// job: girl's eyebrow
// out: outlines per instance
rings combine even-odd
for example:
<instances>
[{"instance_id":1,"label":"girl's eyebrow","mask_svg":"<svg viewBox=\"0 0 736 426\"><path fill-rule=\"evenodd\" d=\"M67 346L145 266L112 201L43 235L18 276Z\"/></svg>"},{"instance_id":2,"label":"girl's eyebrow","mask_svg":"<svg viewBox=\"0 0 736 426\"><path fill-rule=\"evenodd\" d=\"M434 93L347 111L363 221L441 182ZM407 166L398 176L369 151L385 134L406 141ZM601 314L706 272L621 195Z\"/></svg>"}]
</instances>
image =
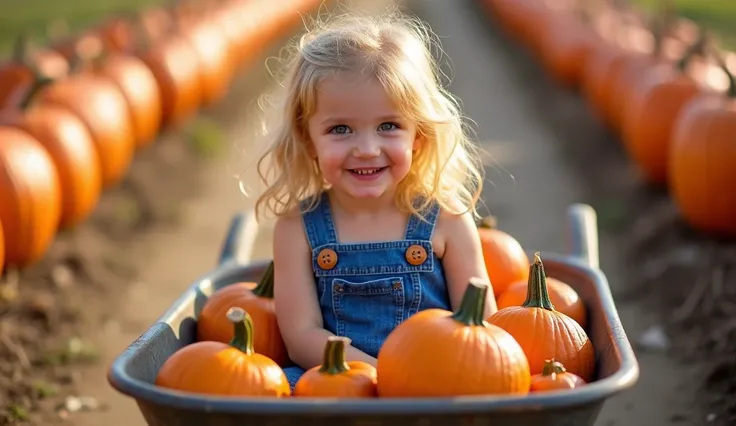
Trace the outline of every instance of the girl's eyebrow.
<instances>
[{"instance_id":1,"label":"girl's eyebrow","mask_svg":"<svg viewBox=\"0 0 736 426\"><path fill-rule=\"evenodd\" d=\"M325 125L338 123L347 122L352 120L352 118L346 117L332 116L334 117L328 117L321 121L320 122L321 125ZM400 115L396 114L388 114L390 115L385 115L377 117L376 120L381 122L390 121L398 121L404 118Z\"/></svg>"}]
</instances>

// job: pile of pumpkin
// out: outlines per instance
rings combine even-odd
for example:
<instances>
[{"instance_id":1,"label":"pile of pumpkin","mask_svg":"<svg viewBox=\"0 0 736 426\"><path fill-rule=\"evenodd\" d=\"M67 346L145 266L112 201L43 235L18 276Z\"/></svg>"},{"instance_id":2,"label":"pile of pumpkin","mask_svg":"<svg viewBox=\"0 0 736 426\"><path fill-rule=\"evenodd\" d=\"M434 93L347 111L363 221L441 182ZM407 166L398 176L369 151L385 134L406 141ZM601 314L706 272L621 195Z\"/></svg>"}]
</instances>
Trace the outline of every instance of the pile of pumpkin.
<instances>
[{"instance_id":1,"label":"pile of pumpkin","mask_svg":"<svg viewBox=\"0 0 736 426\"><path fill-rule=\"evenodd\" d=\"M71 228L85 220L97 206L102 191L115 185L124 177L136 152L149 146L160 133L183 123L199 109L217 102L226 94L237 71L248 65L264 47L301 22L300 13L311 11L320 4L319 0L282 0L278 7L265 0L181 0L145 10L132 16L115 15L105 22L76 34L52 38L44 45L32 45L25 36L19 36L13 56L0 66L0 274L4 264L22 267L37 261L45 254L59 230Z\"/></svg>"},{"instance_id":2,"label":"pile of pumpkin","mask_svg":"<svg viewBox=\"0 0 736 426\"><path fill-rule=\"evenodd\" d=\"M349 338L332 336L327 339L322 364L309 369L298 381L292 392L282 369L291 364L276 321L273 297L273 262L257 283L236 283L217 290L203 306L197 322L197 341L181 348L170 356L157 372L156 386L190 393L229 396L370 398L375 397L447 397L469 395L502 395L525 396L531 392L564 391L580 387L594 380L596 367L594 347L586 332L586 307L572 287L562 281L547 278L538 252L531 263L518 241L509 234L489 226L487 221L480 229L484 258L497 297L498 311L485 319L484 314L488 284L474 279L470 282L460 305L454 312L438 309L420 311L402 323L390 333L378 354L376 367L357 361L345 361L345 347L350 344Z\"/></svg>"},{"instance_id":3,"label":"pile of pumpkin","mask_svg":"<svg viewBox=\"0 0 736 426\"><path fill-rule=\"evenodd\" d=\"M479 0L502 28L535 56L557 83L572 90L579 90L597 117L620 137L630 158L636 165L647 184L667 188L685 221L694 228L717 237L736 238L736 190L735 155L736 115L736 54L722 51L708 31L689 21L678 18L672 0L659 0L660 9L647 18L625 2L562 0Z\"/></svg>"}]
</instances>

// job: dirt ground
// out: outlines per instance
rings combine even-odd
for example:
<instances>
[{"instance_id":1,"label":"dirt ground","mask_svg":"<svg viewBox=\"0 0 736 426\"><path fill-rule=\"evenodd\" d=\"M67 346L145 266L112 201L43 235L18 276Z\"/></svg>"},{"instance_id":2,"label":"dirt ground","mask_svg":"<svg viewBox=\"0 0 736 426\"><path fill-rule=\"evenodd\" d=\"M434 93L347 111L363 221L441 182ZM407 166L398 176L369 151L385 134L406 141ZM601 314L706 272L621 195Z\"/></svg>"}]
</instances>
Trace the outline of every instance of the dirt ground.
<instances>
[{"instance_id":1,"label":"dirt ground","mask_svg":"<svg viewBox=\"0 0 736 426\"><path fill-rule=\"evenodd\" d=\"M528 250L564 251L565 208L572 202L587 202L599 211L601 266L609 278L626 331L636 346L642 374L637 387L608 402L597 425L681 425L728 424L724 399L717 396L734 391L734 384L718 378L736 376L733 357L725 362L710 354L724 352L722 345L736 346L734 322L721 319L730 312L733 289L712 290L702 272L723 284L734 270L735 248L701 241L678 225L664 195L642 190L618 143L597 124L579 98L555 88L531 59L491 27L473 0L444 1L416 0L407 2L440 35L447 58L452 91L462 99L467 115L477 123L478 140L490 154L485 202L503 229L516 236ZM0 393L1 424L138 426L145 424L133 401L114 392L104 377L112 360L166 309L190 282L213 266L232 214L251 205L253 200L240 192L237 177L242 177L248 193L256 193L254 167L258 152L253 118L256 96L274 85L265 68L259 65L240 79L226 102L204 115L222 128L221 140L202 143L198 135L209 121L168 135L137 158L125 183L106 194L94 216L77 230L61 235L44 261L20 274L8 270L0 283ZM254 257L267 258L270 248L268 223L263 225ZM673 322L671 311L691 295L689 305L679 312L689 321ZM704 368L703 356L709 356L710 369ZM708 378L709 393L700 388ZM705 303L696 303L703 292Z\"/></svg>"}]
</instances>

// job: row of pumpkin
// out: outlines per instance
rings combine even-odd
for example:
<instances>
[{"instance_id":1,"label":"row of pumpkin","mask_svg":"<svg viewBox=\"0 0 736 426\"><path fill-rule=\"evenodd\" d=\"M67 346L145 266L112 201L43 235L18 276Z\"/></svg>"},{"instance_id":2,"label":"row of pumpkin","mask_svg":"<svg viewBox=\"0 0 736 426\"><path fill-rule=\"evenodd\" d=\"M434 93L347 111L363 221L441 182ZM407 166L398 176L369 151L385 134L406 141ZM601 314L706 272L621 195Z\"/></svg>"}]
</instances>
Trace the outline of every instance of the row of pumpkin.
<instances>
[{"instance_id":1,"label":"row of pumpkin","mask_svg":"<svg viewBox=\"0 0 736 426\"><path fill-rule=\"evenodd\" d=\"M319 0L284 0L277 8L268 0L180 0L163 6L152 7L135 14L115 14L103 22L80 33L50 40L43 45L33 45L26 36L19 37L12 57L0 66L0 274L4 264L22 267L35 262L44 255L60 229L71 228L83 222L96 207L102 192L120 182L127 172L135 153L151 144L160 133L182 124L202 107L214 104L225 96L236 73L248 65L266 46L301 21L301 13L313 11L319 4Z\"/></svg>"},{"instance_id":2,"label":"row of pumpkin","mask_svg":"<svg viewBox=\"0 0 736 426\"><path fill-rule=\"evenodd\" d=\"M499 311L487 318L483 316L488 286L481 282L471 282L460 305L455 312L438 309L425 310L411 316L389 334L378 354L376 367L363 362L345 360L345 349L351 340L331 335L326 342L322 364L308 370L291 389L281 368L292 365L277 324L273 295L273 262L266 270L258 283L242 282L223 287L208 298L197 319L197 342L186 345L168 357L157 373L155 384L160 387L196 394L234 396L363 398L382 397L430 397L476 395L511 395L523 397L531 392L562 391L580 387L595 380L596 358L594 347L586 332L588 325L586 305L570 284L546 276L539 253L531 263L519 242L512 236L494 227L491 221L485 220L479 229L486 267L491 278Z\"/></svg>"},{"instance_id":3,"label":"row of pumpkin","mask_svg":"<svg viewBox=\"0 0 736 426\"><path fill-rule=\"evenodd\" d=\"M722 238L736 238L736 171L736 78L736 54L721 51L709 30L677 17L672 0L664 0L662 9L648 18L623 2L586 2L563 0L477 0L486 8L491 19L537 58L554 80L563 87L580 92L595 114L610 130L619 135L630 158L636 165L648 185L666 188L684 220L695 229Z\"/></svg>"}]
</instances>

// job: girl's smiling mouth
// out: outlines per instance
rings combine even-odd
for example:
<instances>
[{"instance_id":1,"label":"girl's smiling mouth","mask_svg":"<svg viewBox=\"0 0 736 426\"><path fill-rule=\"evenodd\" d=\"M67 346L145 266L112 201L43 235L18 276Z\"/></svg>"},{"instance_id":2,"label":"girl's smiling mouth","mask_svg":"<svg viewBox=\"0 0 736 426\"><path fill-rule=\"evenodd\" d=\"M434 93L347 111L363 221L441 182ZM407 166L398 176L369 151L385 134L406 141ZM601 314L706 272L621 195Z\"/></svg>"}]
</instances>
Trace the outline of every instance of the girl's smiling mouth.
<instances>
[{"instance_id":1,"label":"girl's smiling mouth","mask_svg":"<svg viewBox=\"0 0 736 426\"><path fill-rule=\"evenodd\" d=\"M371 180L375 179L381 175L389 166L381 167L365 168L367 167L360 168L348 169L349 172L355 177L361 180Z\"/></svg>"}]
</instances>

